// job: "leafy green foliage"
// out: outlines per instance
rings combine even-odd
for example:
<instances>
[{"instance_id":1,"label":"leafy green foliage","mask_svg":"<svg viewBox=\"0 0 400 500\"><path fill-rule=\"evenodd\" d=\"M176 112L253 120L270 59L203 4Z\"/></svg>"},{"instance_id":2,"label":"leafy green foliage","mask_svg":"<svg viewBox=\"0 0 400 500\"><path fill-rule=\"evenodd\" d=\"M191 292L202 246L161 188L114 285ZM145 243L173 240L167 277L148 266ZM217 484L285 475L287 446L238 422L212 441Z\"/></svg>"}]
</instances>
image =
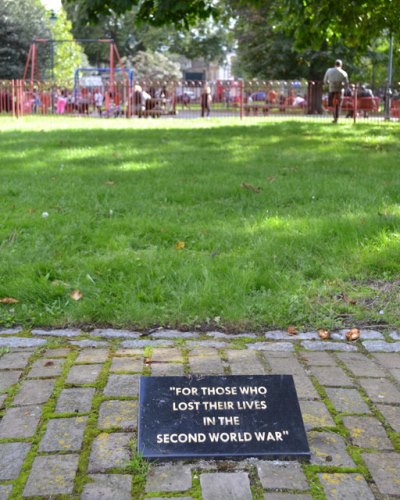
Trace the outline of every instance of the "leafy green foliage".
<instances>
[{"instance_id":1,"label":"leafy green foliage","mask_svg":"<svg viewBox=\"0 0 400 500\"><path fill-rule=\"evenodd\" d=\"M133 58L128 60L128 66L132 66L134 69L134 78L138 80L179 80L182 76L179 65L175 62L169 59L164 54L148 51L144 52L140 51Z\"/></svg>"},{"instance_id":2,"label":"leafy green foliage","mask_svg":"<svg viewBox=\"0 0 400 500\"><path fill-rule=\"evenodd\" d=\"M39 0L0 0L0 79L15 79L22 78L29 48L33 38L38 37L42 37L46 38L50 37L49 22L44 8ZM44 54L40 54L43 60Z\"/></svg>"}]
</instances>

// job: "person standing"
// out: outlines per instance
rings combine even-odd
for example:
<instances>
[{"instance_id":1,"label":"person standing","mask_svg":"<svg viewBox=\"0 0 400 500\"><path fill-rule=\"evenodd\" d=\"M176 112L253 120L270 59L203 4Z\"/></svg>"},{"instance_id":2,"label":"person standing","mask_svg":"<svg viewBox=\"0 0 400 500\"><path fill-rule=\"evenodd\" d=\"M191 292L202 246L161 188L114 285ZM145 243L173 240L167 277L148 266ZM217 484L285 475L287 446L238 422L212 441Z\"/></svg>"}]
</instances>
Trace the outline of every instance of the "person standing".
<instances>
[{"instance_id":1,"label":"person standing","mask_svg":"<svg viewBox=\"0 0 400 500\"><path fill-rule=\"evenodd\" d=\"M204 116L209 117L210 115L212 98L211 93L211 89L209 85L205 85L201 96L201 116L204 117Z\"/></svg>"},{"instance_id":2,"label":"person standing","mask_svg":"<svg viewBox=\"0 0 400 500\"><path fill-rule=\"evenodd\" d=\"M333 123L337 123L339 116L339 114L343 90L348 87L349 82L347 73L342 69L342 61L339 59L337 59L334 67L328 69L325 74L323 82L329 86L328 102L328 106L333 108Z\"/></svg>"}]
</instances>

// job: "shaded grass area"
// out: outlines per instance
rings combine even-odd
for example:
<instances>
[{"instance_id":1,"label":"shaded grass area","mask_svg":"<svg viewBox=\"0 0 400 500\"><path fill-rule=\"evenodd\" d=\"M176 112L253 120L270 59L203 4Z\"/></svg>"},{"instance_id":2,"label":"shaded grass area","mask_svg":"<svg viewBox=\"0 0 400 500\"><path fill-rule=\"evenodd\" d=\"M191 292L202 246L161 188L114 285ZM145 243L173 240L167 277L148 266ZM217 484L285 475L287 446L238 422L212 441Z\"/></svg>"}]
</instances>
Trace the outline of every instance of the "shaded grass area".
<instances>
[{"instance_id":1,"label":"shaded grass area","mask_svg":"<svg viewBox=\"0 0 400 500\"><path fill-rule=\"evenodd\" d=\"M156 325L197 328L216 327L237 330L283 327L292 324L306 328L319 326L336 327L350 322L398 325L400 222L399 125L383 123L333 126L321 123L293 122L261 122L249 126L216 119L205 122L150 121L140 128L129 121L46 119L0 120L0 297L18 298L18 305L0 305L0 325L107 325L146 328ZM69 293L78 288L84 295L80 301L71 300Z\"/></svg>"}]
</instances>

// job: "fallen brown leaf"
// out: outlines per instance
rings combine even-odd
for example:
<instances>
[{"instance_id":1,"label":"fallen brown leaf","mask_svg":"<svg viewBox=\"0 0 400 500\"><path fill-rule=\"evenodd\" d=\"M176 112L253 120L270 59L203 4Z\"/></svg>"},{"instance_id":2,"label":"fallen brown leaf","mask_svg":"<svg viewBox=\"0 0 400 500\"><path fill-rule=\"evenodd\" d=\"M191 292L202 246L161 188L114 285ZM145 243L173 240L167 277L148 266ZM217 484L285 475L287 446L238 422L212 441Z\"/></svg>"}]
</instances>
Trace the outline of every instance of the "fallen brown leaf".
<instances>
[{"instance_id":1,"label":"fallen brown leaf","mask_svg":"<svg viewBox=\"0 0 400 500\"><path fill-rule=\"evenodd\" d=\"M329 330L322 328L321 328L317 330L317 332L319 336L322 340L326 340L330 338L330 334L331 335Z\"/></svg>"},{"instance_id":2,"label":"fallen brown leaf","mask_svg":"<svg viewBox=\"0 0 400 500\"><path fill-rule=\"evenodd\" d=\"M289 326L287 330L287 331L289 335L293 335L293 336L298 334L298 332L296 328L297 327L291 326Z\"/></svg>"},{"instance_id":3,"label":"fallen brown leaf","mask_svg":"<svg viewBox=\"0 0 400 500\"><path fill-rule=\"evenodd\" d=\"M7 304L15 304L20 302L17 299L8 297L7 297L0 299L0 303Z\"/></svg>"},{"instance_id":4,"label":"fallen brown leaf","mask_svg":"<svg viewBox=\"0 0 400 500\"><path fill-rule=\"evenodd\" d=\"M261 187L257 187L249 183L243 182L240 186L241 188L250 190L258 194L259 193L260 193L262 189Z\"/></svg>"},{"instance_id":5,"label":"fallen brown leaf","mask_svg":"<svg viewBox=\"0 0 400 500\"><path fill-rule=\"evenodd\" d=\"M107 185L114 185L115 184L114 181L109 180L104 183Z\"/></svg>"},{"instance_id":6,"label":"fallen brown leaf","mask_svg":"<svg viewBox=\"0 0 400 500\"><path fill-rule=\"evenodd\" d=\"M274 182L276 180L276 176L268 176L267 179L269 182Z\"/></svg>"},{"instance_id":7,"label":"fallen brown leaf","mask_svg":"<svg viewBox=\"0 0 400 500\"><path fill-rule=\"evenodd\" d=\"M350 341L355 341L359 339L360 337L360 330L357 328L351 328L346 334L346 339Z\"/></svg>"},{"instance_id":8,"label":"fallen brown leaf","mask_svg":"<svg viewBox=\"0 0 400 500\"><path fill-rule=\"evenodd\" d=\"M78 289L74 289L70 294L71 299L78 301L82 299L83 295L83 293Z\"/></svg>"},{"instance_id":9,"label":"fallen brown leaf","mask_svg":"<svg viewBox=\"0 0 400 500\"><path fill-rule=\"evenodd\" d=\"M48 361L44 364L45 367L54 365L54 362L50 360Z\"/></svg>"}]
</instances>

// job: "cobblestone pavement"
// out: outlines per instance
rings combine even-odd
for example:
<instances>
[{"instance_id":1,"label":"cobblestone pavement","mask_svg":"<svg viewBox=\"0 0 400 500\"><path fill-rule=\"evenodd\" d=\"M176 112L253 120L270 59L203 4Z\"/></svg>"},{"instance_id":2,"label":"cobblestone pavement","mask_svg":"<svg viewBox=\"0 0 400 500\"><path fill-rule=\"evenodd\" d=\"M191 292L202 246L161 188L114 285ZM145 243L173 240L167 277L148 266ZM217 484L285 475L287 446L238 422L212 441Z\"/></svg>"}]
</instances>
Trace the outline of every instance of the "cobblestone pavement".
<instances>
[{"instance_id":1,"label":"cobblestone pavement","mask_svg":"<svg viewBox=\"0 0 400 500\"><path fill-rule=\"evenodd\" d=\"M74 329L25 331L17 329L0 330L0 500L28 498L47 499L150 499L177 498L181 500L320 499L383 499L400 498L400 335L396 332L361 331L361 339L353 344L345 341L345 331L335 333L329 341L321 341L314 331L291 336L281 330L260 335L251 334L231 335L217 332L201 333L159 330L147 335L129 331L104 329L85 333ZM237 461L192 460L147 463L135 454L138 402L138 381L140 375L292 374L294 378L312 455L309 463L249 459Z\"/></svg>"}]
</instances>

